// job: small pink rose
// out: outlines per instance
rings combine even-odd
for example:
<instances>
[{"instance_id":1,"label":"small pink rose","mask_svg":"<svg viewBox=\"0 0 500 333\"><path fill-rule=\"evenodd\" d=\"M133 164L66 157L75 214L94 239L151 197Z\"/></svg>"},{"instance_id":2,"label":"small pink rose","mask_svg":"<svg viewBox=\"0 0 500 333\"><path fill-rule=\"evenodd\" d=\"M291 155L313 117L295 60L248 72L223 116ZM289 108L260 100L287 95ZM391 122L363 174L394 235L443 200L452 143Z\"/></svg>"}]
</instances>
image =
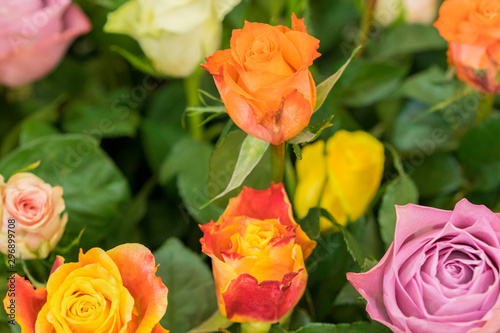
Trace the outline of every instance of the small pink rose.
<instances>
[{"instance_id":1,"label":"small pink rose","mask_svg":"<svg viewBox=\"0 0 500 333\"><path fill-rule=\"evenodd\" d=\"M1 0L0 5L0 83L9 86L18 86L32 82L46 76L60 62L70 45L76 37L91 30L90 21L78 6L72 4L70 0Z\"/></svg>"},{"instance_id":2,"label":"small pink rose","mask_svg":"<svg viewBox=\"0 0 500 333\"><path fill-rule=\"evenodd\" d=\"M64 232L68 214L60 215L65 209L65 204L62 197L63 191L62 187L58 186L53 187L46 183L36 176L30 173L19 173L12 176L6 184L0 175L0 220L1 224L0 235L0 252L8 253L9 233L14 232L16 258L30 259L46 257L59 241Z\"/></svg>"},{"instance_id":3,"label":"small pink rose","mask_svg":"<svg viewBox=\"0 0 500 333\"><path fill-rule=\"evenodd\" d=\"M500 331L500 217L484 206L473 205L464 199L458 203L453 211L448 211L414 205L397 206L397 222L394 242L377 266L368 272L356 274L348 273L347 278L368 302L366 309L372 318L382 323L395 332L430 333L442 332L457 333L494 333Z\"/></svg>"}]
</instances>

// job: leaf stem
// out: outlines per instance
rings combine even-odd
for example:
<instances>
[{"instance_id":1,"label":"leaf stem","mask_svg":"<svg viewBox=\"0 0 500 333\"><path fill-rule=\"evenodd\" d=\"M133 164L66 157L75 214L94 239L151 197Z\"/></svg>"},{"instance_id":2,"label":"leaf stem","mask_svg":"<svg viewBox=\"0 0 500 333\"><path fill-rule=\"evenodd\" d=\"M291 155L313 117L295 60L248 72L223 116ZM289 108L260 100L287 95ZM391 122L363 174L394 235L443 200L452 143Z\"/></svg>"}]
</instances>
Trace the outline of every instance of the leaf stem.
<instances>
[{"instance_id":1,"label":"leaf stem","mask_svg":"<svg viewBox=\"0 0 500 333\"><path fill-rule=\"evenodd\" d=\"M184 87L186 99L187 107L192 107L199 106L200 104L198 92L200 86L201 78L204 72L202 68L200 67L190 76L184 80ZM190 133L192 137L199 140L203 140L203 123L202 125L203 118L202 114L197 113L189 116L188 123Z\"/></svg>"},{"instance_id":2,"label":"leaf stem","mask_svg":"<svg viewBox=\"0 0 500 333\"><path fill-rule=\"evenodd\" d=\"M272 182L279 183L283 182L284 176L285 154L285 144L284 142L278 145L271 145L271 154L272 176Z\"/></svg>"},{"instance_id":3,"label":"leaf stem","mask_svg":"<svg viewBox=\"0 0 500 333\"><path fill-rule=\"evenodd\" d=\"M360 30L357 40L357 46L364 46L367 42L369 38L371 26L372 26L374 15L374 11L377 0L366 0L365 10L362 18ZM359 51L356 57L360 58L364 50L364 48Z\"/></svg>"},{"instance_id":4,"label":"leaf stem","mask_svg":"<svg viewBox=\"0 0 500 333\"><path fill-rule=\"evenodd\" d=\"M477 116L476 119L476 123L480 123L487 119L490 115L493 108L494 103L495 99L495 95L493 94L481 93Z\"/></svg>"}]
</instances>

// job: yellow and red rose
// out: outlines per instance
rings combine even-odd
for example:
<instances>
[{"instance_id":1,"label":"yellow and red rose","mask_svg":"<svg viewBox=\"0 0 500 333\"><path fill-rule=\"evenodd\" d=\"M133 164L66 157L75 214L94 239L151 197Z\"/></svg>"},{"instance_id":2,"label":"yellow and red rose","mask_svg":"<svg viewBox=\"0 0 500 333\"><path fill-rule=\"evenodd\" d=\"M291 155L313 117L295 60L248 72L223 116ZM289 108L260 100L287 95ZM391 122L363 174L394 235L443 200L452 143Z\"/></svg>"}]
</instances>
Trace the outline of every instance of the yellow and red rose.
<instances>
[{"instance_id":1,"label":"yellow and red rose","mask_svg":"<svg viewBox=\"0 0 500 333\"><path fill-rule=\"evenodd\" d=\"M500 93L500 84L498 77L500 66L500 0L446 0L440 8L439 17L435 24L442 37L449 42L448 58L450 63L456 67L458 77L483 93Z\"/></svg>"},{"instance_id":2,"label":"yellow and red rose","mask_svg":"<svg viewBox=\"0 0 500 333\"><path fill-rule=\"evenodd\" d=\"M212 258L212 262L219 308L222 314L234 322L250 322L275 323L295 306L305 290L307 278L304 262L316 246L316 242L311 240L293 219L292 208L282 184L272 184L267 190L256 190L245 187L239 195L231 200L225 211L217 222L212 221L200 227L205 235L201 238L202 251Z\"/></svg>"},{"instance_id":3,"label":"yellow and red rose","mask_svg":"<svg viewBox=\"0 0 500 333\"><path fill-rule=\"evenodd\" d=\"M292 29L284 26L271 26L266 24L246 22L243 29L233 31L230 49L218 51L208 58L206 64L202 66L212 74L227 112L236 125L249 134L275 145L279 144L295 136L308 125L316 103L316 87L308 68L320 54L316 51L319 46L319 41L308 34L302 19L298 19L292 15Z\"/></svg>"},{"instance_id":4,"label":"yellow and red rose","mask_svg":"<svg viewBox=\"0 0 500 333\"><path fill-rule=\"evenodd\" d=\"M86 253L80 252L79 262L63 264L64 260L59 256L53 266L46 288L40 287L35 290L27 280L16 275L12 279L15 285L14 294L7 295L4 300L4 306L8 314L10 305L15 303L15 318L21 327L23 333L69 333L73 332L88 333L104 332L109 333L168 333L159 323L166 311L168 290L159 277L155 276L156 269L154 256L147 248L139 244L124 244L106 252L99 248L93 248Z\"/></svg>"}]
</instances>

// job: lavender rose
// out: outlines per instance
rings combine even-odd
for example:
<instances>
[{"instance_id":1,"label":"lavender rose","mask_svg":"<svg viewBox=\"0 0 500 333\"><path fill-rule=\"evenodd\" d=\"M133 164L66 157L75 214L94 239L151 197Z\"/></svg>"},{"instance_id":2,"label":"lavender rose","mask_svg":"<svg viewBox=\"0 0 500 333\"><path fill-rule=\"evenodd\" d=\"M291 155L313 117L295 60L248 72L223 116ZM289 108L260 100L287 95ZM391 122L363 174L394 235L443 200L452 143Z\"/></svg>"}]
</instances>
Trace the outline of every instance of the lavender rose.
<instances>
[{"instance_id":1,"label":"lavender rose","mask_svg":"<svg viewBox=\"0 0 500 333\"><path fill-rule=\"evenodd\" d=\"M1 0L0 5L0 83L9 86L18 86L32 82L45 76L59 63L69 46L76 37L91 30L90 22L79 7L71 3L71 0Z\"/></svg>"},{"instance_id":2,"label":"lavender rose","mask_svg":"<svg viewBox=\"0 0 500 333\"><path fill-rule=\"evenodd\" d=\"M397 333L403 332L494 333L500 331L500 216L492 212L484 206L473 205L464 199L458 203L453 211L447 211L414 205L396 207L397 217L395 240L378 265L368 272L358 274L348 273L347 278L368 302L367 310L371 317L387 326Z\"/></svg>"}]
</instances>

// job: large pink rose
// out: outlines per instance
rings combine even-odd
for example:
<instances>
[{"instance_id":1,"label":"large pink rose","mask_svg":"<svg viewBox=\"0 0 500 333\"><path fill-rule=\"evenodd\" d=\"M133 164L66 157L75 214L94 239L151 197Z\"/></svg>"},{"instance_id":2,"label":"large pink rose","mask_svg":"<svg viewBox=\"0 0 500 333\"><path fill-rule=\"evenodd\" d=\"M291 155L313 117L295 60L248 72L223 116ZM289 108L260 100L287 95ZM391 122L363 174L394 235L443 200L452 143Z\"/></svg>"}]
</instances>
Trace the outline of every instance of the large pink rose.
<instances>
[{"instance_id":1,"label":"large pink rose","mask_svg":"<svg viewBox=\"0 0 500 333\"><path fill-rule=\"evenodd\" d=\"M69 0L2 0L0 4L0 83L9 86L19 86L39 79L45 76L60 62L69 46L76 37L89 31L91 27L89 20L81 10Z\"/></svg>"},{"instance_id":2,"label":"large pink rose","mask_svg":"<svg viewBox=\"0 0 500 333\"><path fill-rule=\"evenodd\" d=\"M348 273L347 278L368 302L367 310L372 318L386 325L395 332L432 333L442 332L453 333L494 333L500 331L500 216L492 212L484 206L473 205L464 199L458 203L452 212L414 205L397 207L397 222L394 242L377 266L368 272L360 274Z\"/></svg>"}]
</instances>

